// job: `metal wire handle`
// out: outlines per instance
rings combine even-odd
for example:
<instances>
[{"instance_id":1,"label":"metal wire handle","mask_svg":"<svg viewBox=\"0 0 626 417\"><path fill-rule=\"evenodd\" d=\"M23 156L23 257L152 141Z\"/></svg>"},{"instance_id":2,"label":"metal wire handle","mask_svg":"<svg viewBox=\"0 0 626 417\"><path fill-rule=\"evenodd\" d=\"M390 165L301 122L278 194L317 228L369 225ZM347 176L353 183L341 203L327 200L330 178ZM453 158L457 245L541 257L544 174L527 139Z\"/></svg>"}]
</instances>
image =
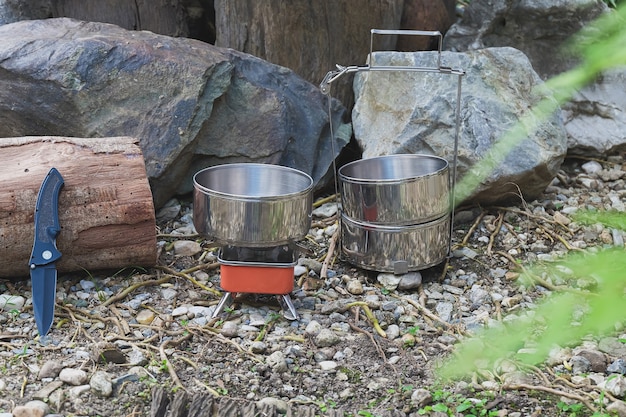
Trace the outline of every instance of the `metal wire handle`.
<instances>
[{"instance_id":1,"label":"metal wire handle","mask_svg":"<svg viewBox=\"0 0 626 417\"><path fill-rule=\"evenodd\" d=\"M456 202L456 185L458 150L460 131L461 98L462 88L462 78L465 74L465 70L443 66L441 57L443 36L440 31L398 30L371 29L370 42L370 50L368 56L368 63L364 65L358 65L344 66L336 64L337 69L326 74L319 86L322 93L328 96L328 112L332 149L335 153L333 128L331 110L331 84L346 74L355 72L382 71L423 72L457 75L457 91L455 115L455 130L451 187L451 196L450 243L449 253L452 245L454 218L454 209ZM373 44L375 35L404 35L438 37L437 67L372 65ZM335 162L333 159L335 183L335 192L338 193L337 178Z\"/></svg>"}]
</instances>

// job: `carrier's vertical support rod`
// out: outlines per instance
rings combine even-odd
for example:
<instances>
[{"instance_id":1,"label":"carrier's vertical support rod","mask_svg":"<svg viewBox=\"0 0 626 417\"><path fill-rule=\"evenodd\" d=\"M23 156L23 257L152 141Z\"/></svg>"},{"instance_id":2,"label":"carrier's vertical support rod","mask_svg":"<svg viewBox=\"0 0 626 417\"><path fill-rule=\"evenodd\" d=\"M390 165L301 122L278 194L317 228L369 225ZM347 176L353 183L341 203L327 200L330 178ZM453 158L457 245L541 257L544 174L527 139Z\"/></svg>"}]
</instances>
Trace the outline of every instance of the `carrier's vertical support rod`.
<instances>
[{"instance_id":1,"label":"carrier's vertical support rod","mask_svg":"<svg viewBox=\"0 0 626 417\"><path fill-rule=\"evenodd\" d=\"M452 256L451 251L453 238L454 222L455 215L456 195L458 152L460 132L461 117L462 79L463 73L458 74L456 105L455 116L455 135L453 151L452 183L451 190L450 236L449 247L449 256Z\"/></svg>"}]
</instances>

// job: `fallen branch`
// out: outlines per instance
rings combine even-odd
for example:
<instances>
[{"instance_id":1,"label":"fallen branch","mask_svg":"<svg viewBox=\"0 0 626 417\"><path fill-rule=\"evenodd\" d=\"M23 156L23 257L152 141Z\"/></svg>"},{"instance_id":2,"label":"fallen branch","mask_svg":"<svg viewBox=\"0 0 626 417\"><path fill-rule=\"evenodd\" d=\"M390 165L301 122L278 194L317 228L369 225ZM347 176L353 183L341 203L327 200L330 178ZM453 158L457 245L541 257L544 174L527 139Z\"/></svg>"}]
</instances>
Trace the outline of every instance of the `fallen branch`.
<instances>
[{"instance_id":1,"label":"fallen branch","mask_svg":"<svg viewBox=\"0 0 626 417\"><path fill-rule=\"evenodd\" d=\"M156 280L149 280L136 283L128 287L121 291L117 294L110 297L102 303L103 306L107 306L111 304L122 300L128 296L132 292L140 288L148 286L157 286L169 281L173 277L169 276L164 277Z\"/></svg>"},{"instance_id":2,"label":"fallen branch","mask_svg":"<svg viewBox=\"0 0 626 417\"><path fill-rule=\"evenodd\" d=\"M385 338L387 337L386 333L380 326L378 321L367 304L367 303L360 301L356 301L358 302L353 302L346 305L347 308L356 307L361 307L372 324L373 327L380 336Z\"/></svg>"},{"instance_id":3,"label":"fallen branch","mask_svg":"<svg viewBox=\"0 0 626 417\"><path fill-rule=\"evenodd\" d=\"M597 410L587 399L576 394L565 391L559 390L541 385L533 385L523 384L506 384L501 387L505 390L530 391L540 391L548 393L554 395L558 397L565 397L582 403L591 411L595 413Z\"/></svg>"},{"instance_id":4,"label":"fallen branch","mask_svg":"<svg viewBox=\"0 0 626 417\"><path fill-rule=\"evenodd\" d=\"M391 295L402 300L410 304L419 310L419 312L434 321L440 324L448 330L452 329L454 327L448 323L432 312L424 306L421 305L410 298L402 297L395 295Z\"/></svg>"},{"instance_id":5,"label":"fallen branch","mask_svg":"<svg viewBox=\"0 0 626 417\"><path fill-rule=\"evenodd\" d=\"M327 272L330 261L334 254L335 248L339 233L340 228L337 227L329 241L328 250L325 257L324 261L323 261L320 273L320 279L327 279Z\"/></svg>"},{"instance_id":6,"label":"fallen branch","mask_svg":"<svg viewBox=\"0 0 626 417\"><path fill-rule=\"evenodd\" d=\"M192 337L192 333L188 333L177 340L167 340L162 343L159 348L160 357L166 366L169 374L173 381L176 386L186 391L186 389L179 379L173 366L169 360L165 352L165 348L169 345L174 345L176 346L182 343Z\"/></svg>"},{"instance_id":7,"label":"fallen branch","mask_svg":"<svg viewBox=\"0 0 626 417\"><path fill-rule=\"evenodd\" d=\"M319 207L324 204L328 202L330 202L336 199L337 198L337 194L333 194L329 196L318 200L313 203L313 206L314 208Z\"/></svg>"},{"instance_id":8,"label":"fallen branch","mask_svg":"<svg viewBox=\"0 0 626 417\"><path fill-rule=\"evenodd\" d=\"M461 247L466 246L467 243L474 232L482 220L486 213L483 211L481 211L480 215L477 217L467 232L460 244L456 245L457 247Z\"/></svg>"},{"instance_id":9,"label":"fallen branch","mask_svg":"<svg viewBox=\"0 0 626 417\"><path fill-rule=\"evenodd\" d=\"M495 239L501 229L504 218L504 214L501 212L499 212L498 220L494 232L491 233L488 244L487 249L487 254L490 255L492 254L492 250Z\"/></svg>"},{"instance_id":10,"label":"fallen branch","mask_svg":"<svg viewBox=\"0 0 626 417\"><path fill-rule=\"evenodd\" d=\"M195 285L208 292L209 292L218 297L222 296L221 292L215 289L206 286L198 281L192 276L188 273L198 270L196 269L205 269L196 267L181 271L176 271L170 267L158 265L157 268L163 270L168 274L186 279L193 283ZM211 263L213 264L208 264L207 269L210 265L210 267L215 267L219 266L219 263Z\"/></svg>"}]
</instances>

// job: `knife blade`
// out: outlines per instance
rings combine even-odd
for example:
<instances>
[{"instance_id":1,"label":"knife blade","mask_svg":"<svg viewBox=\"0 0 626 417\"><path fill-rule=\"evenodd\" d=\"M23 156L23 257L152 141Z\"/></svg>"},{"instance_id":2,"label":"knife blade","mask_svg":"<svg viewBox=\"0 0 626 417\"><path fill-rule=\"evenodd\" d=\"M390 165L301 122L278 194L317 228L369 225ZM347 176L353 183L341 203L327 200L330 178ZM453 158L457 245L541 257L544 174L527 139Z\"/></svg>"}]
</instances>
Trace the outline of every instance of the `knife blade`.
<instances>
[{"instance_id":1,"label":"knife blade","mask_svg":"<svg viewBox=\"0 0 626 417\"><path fill-rule=\"evenodd\" d=\"M34 222L35 230L33 247L29 263L32 289L33 308L35 319L40 336L45 336L51 328L54 317L57 275L56 262L62 255L56 246L56 239L61 229L58 216L58 202L60 191L64 184L64 179L56 168L51 168L47 175L44 179L38 193L34 216Z\"/></svg>"}]
</instances>

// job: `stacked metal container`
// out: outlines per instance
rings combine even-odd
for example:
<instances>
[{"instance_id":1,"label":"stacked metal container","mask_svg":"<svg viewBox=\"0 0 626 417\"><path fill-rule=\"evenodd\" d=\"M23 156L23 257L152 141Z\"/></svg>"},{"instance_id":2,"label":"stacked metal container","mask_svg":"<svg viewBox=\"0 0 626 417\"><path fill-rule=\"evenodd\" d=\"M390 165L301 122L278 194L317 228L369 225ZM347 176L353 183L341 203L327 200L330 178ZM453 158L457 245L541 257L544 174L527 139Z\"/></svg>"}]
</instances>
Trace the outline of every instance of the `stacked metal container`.
<instances>
[{"instance_id":1,"label":"stacked metal container","mask_svg":"<svg viewBox=\"0 0 626 417\"><path fill-rule=\"evenodd\" d=\"M356 72L387 71L430 72L457 76L456 127L454 141L454 159L450 173L447 160L433 155L409 154L383 156L360 160L345 165L338 170L339 183L338 192L341 198L341 250L347 261L365 269L401 274L430 267L442 262L450 251L453 220L454 194L460 123L461 78L466 72L441 65L442 34L438 31L392 30L371 29L369 64L361 66L337 66L337 71L329 71L320 85L321 92L330 96L331 84L343 75ZM436 67L398 66L372 65L372 53L375 35L409 35L438 37L438 58ZM333 127L331 122L331 137Z\"/></svg>"},{"instance_id":2,"label":"stacked metal container","mask_svg":"<svg viewBox=\"0 0 626 417\"><path fill-rule=\"evenodd\" d=\"M341 230L341 240L342 252L348 261L363 268L402 274L409 271L423 269L440 263L448 253L450 233L450 195L448 161L435 156L414 154L384 156L356 161L339 168L339 180L342 203Z\"/></svg>"}]
</instances>

